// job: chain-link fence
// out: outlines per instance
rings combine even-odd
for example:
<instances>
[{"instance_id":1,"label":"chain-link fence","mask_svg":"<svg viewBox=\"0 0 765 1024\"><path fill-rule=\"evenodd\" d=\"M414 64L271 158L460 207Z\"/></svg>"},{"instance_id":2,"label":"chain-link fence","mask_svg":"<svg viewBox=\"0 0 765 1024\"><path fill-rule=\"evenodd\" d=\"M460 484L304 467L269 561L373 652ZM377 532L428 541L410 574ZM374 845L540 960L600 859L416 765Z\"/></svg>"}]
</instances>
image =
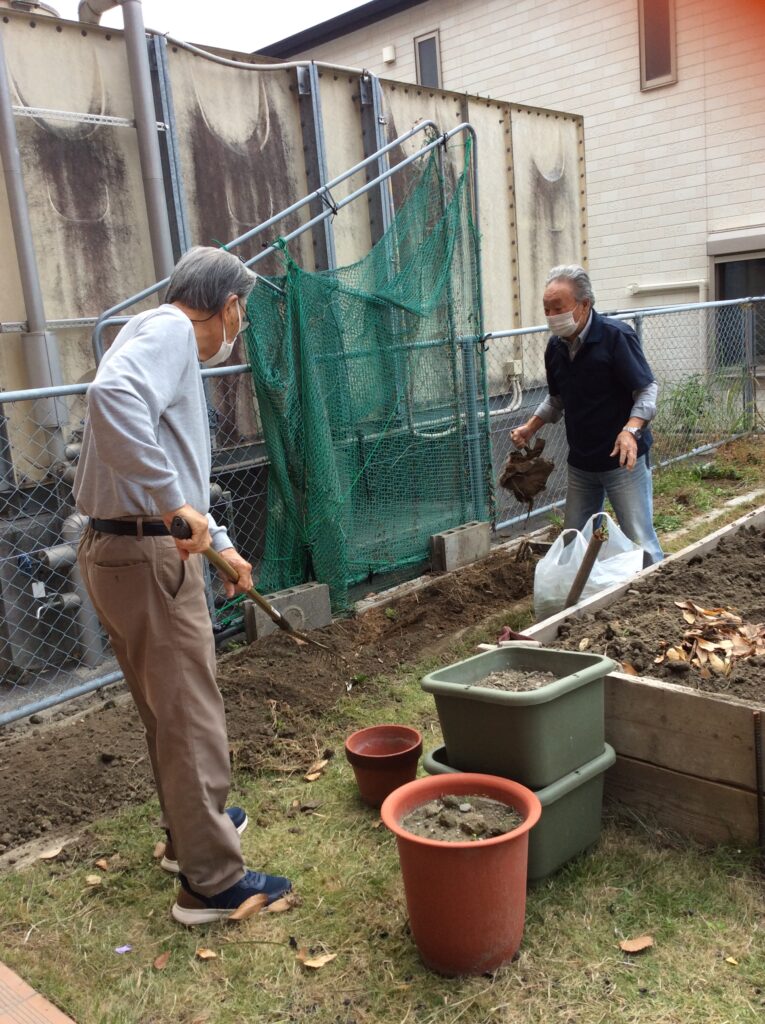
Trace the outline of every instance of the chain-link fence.
<instances>
[{"instance_id":1,"label":"chain-link fence","mask_svg":"<svg viewBox=\"0 0 765 1024\"><path fill-rule=\"evenodd\" d=\"M76 512L72 499L72 484L79 454L87 385L75 385L43 390L0 393L0 725L122 678L85 591L76 564L77 543L87 520ZM230 536L243 555L257 567L262 551L265 528L268 464L248 366L204 371L213 446L211 509L217 520L227 525ZM241 619L240 609L225 602L222 584L208 572L208 599L217 634L223 637L236 630Z\"/></svg>"},{"instance_id":2,"label":"chain-link fence","mask_svg":"<svg viewBox=\"0 0 765 1024\"><path fill-rule=\"evenodd\" d=\"M45 390L0 393L0 725L122 678L76 571L76 545L85 523L73 507L71 493L85 409L86 384ZM753 428L757 423L757 360L765 361L765 299L621 314L636 328L660 386L659 412L655 426L655 462L660 464L681 458ZM213 513L227 528L238 549L258 568L265 538L268 467L261 423L247 366L204 371L214 452L211 500ZM546 391L543 358L548 332L540 328L492 333L485 340L495 481L511 449L510 431L533 412ZM537 500L529 526L543 525L548 513L564 504L566 447L563 425L544 428L548 454L557 464L546 491ZM210 579L208 590L212 617L219 637L237 631L241 613L226 603L218 582ZM496 487L496 522L499 529L523 523L528 512L508 493ZM487 405L480 394L472 404L482 418Z\"/></svg>"},{"instance_id":3,"label":"chain-link fence","mask_svg":"<svg viewBox=\"0 0 765 1024\"><path fill-rule=\"evenodd\" d=\"M654 438L651 461L658 468L753 429L763 418L757 407L757 364L765 365L765 299L753 299L614 313L635 328L659 385L658 415L652 426ZM509 433L531 416L547 392L543 356L549 335L545 327L493 332L487 338L492 424L492 452L496 490L496 525L499 530L519 528L529 519L529 526L542 525L549 516L561 514L565 500L567 447L563 422L544 427L539 433L546 440L545 456L556 464L545 491L537 498L530 512L496 482L513 445Z\"/></svg>"}]
</instances>

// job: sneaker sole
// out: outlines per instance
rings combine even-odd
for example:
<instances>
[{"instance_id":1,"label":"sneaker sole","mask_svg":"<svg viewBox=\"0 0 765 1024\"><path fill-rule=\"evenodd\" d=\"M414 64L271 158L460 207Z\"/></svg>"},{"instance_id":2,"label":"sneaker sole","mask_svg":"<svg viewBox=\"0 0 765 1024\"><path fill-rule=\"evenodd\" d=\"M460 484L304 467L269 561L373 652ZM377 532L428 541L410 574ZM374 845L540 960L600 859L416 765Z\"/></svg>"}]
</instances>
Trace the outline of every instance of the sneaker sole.
<instances>
[{"instance_id":1,"label":"sneaker sole","mask_svg":"<svg viewBox=\"0 0 765 1024\"><path fill-rule=\"evenodd\" d=\"M160 867L168 873L176 875L179 873L179 864L177 860L172 860L163 855L160 861ZM244 820L236 830L240 836L245 830L250 822L246 814ZM216 918L211 918L211 920L218 920L217 916Z\"/></svg>"}]
</instances>

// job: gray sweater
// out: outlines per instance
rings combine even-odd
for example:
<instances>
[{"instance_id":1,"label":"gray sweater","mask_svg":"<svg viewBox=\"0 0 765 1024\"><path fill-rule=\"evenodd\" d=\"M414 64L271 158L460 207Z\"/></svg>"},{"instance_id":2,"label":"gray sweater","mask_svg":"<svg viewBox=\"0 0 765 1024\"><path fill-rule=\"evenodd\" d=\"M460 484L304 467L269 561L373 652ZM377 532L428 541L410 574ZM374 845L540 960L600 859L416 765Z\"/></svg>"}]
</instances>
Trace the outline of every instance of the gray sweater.
<instances>
[{"instance_id":1,"label":"gray sweater","mask_svg":"<svg viewBox=\"0 0 765 1024\"><path fill-rule=\"evenodd\" d=\"M209 511L211 459L209 424L196 343L191 320L175 306L167 304L135 316L122 329L103 358L87 394L88 412L73 491L78 510L91 517L109 519L133 516L158 517L188 504L203 514ZM218 527L208 513L214 548L219 551L232 546L224 527Z\"/></svg>"}]
</instances>

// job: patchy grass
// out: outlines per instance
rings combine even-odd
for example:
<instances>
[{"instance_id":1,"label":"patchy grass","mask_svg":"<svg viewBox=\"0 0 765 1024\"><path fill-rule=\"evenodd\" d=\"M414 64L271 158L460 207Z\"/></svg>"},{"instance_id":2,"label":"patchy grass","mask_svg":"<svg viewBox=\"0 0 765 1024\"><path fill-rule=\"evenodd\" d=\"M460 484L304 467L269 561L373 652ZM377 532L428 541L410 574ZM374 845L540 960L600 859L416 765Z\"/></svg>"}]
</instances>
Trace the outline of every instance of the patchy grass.
<instances>
[{"instance_id":1,"label":"patchy grass","mask_svg":"<svg viewBox=\"0 0 765 1024\"><path fill-rule=\"evenodd\" d=\"M654 522L659 537L686 527L701 516L724 506L726 502L761 488L765 482L765 436L752 435L724 445L695 461L675 463L654 472ZM762 503L761 497L750 505L739 505L716 521L715 528L735 519L755 505ZM690 542L685 535L681 547Z\"/></svg>"},{"instance_id":2,"label":"patchy grass","mask_svg":"<svg viewBox=\"0 0 765 1024\"><path fill-rule=\"evenodd\" d=\"M232 799L247 807L253 824L242 838L248 864L290 874L302 902L285 915L262 914L238 926L214 925L189 931L169 918L174 883L152 859L157 808L153 802L97 824L92 833L56 860L5 876L0 880L0 957L82 1024L240 1024L244 1022L340 1024L443 1024L529 1021L550 1024L661 1022L755 1022L764 1010L765 923L762 884L751 851L723 848L708 853L633 819L608 819L599 847L529 893L525 937L519 959L490 977L446 980L423 969L409 933L394 838L378 824L378 815L358 801L353 774L342 753L343 737L359 725L395 719L422 727L427 750L441 742L431 697L421 690L418 679L435 665L462 656L509 618L500 613L489 626L466 633L458 645L409 671L359 683L328 719L318 723L312 745L298 763L286 759L258 778L238 773ZM639 956L622 954L617 942L646 932L655 937L655 948ZM305 768L326 747L336 752L320 780L304 782ZM306 970L296 956L297 947L337 957L320 971ZM199 946L213 950L218 957L204 962L194 957ZM520 627L527 613L518 605L509 620ZM151 966L164 951L171 955L164 971ZM110 871L97 872L95 860L112 857ZM95 872L101 884L87 883ZM129 943L130 953L114 952Z\"/></svg>"}]
</instances>

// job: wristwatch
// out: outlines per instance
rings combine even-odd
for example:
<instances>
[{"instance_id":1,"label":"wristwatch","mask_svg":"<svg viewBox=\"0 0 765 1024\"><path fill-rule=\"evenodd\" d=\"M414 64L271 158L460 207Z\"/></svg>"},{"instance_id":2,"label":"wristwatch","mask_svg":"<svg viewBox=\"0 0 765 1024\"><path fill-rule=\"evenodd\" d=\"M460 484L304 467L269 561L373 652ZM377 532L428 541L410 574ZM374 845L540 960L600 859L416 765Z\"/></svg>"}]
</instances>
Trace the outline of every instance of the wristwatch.
<instances>
[{"instance_id":1,"label":"wristwatch","mask_svg":"<svg viewBox=\"0 0 765 1024\"><path fill-rule=\"evenodd\" d=\"M643 428L634 426L626 426L622 428L622 432L628 432L637 440L641 439L643 432Z\"/></svg>"}]
</instances>

